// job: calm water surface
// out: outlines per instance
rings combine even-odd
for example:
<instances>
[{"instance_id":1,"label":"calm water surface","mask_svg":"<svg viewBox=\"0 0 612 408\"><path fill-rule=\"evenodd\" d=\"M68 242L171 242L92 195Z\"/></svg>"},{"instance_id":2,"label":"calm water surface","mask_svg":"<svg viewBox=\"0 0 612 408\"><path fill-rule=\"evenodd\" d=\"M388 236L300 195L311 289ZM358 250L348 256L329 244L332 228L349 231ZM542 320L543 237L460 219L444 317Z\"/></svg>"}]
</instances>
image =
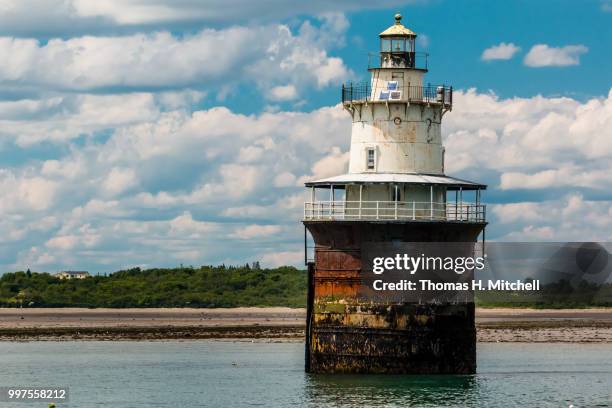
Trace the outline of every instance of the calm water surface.
<instances>
[{"instance_id":1,"label":"calm water surface","mask_svg":"<svg viewBox=\"0 0 612 408\"><path fill-rule=\"evenodd\" d=\"M188 341L184 342L0 342L0 386L68 385L70 389L70 401L57 406L85 408L94 407L128 408L151 407L283 407L310 406L315 407L340 406L353 407L386 406L443 407L448 406L471 407L567 407L572 404L576 407L612 407L612 347L608 345L525 344L478 344L478 374L473 376L396 376L308 375L303 372L303 343L257 343L214 341ZM46 403L0 403L1 407L47 407Z\"/></svg>"}]
</instances>

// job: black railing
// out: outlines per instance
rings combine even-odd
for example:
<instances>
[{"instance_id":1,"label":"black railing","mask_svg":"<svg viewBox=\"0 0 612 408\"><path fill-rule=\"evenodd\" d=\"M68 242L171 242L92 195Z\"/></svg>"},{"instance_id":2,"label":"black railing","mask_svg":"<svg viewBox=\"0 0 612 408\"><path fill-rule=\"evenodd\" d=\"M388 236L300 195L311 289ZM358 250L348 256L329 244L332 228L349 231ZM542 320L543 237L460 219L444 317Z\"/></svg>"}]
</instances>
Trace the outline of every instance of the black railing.
<instances>
[{"instance_id":1,"label":"black railing","mask_svg":"<svg viewBox=\"0 0 612 408\"><path fill-rule=\"evenodd\" d=\"M373 91L370 82L351 83L351 82L342 86L342 100L343 104L357 102L378 101L382 101L439 104L448 107L452 107L453 97L453 88L441 85L439 86L432 85L422 86L396 86L391 89L387 86L378 87Z\"/></svg>"},{"instance_id":2,"label":"black railing","mask_svg":"<svg viewBox=\"0 0 612 408\"><path fill-rule=\"evenodd\" d=\"M372 91L370 82L366 82L356 83L349 82L348 84L342 84L342 101L343 103L359 101L367 101L371 100L371 95Z\"/></svg>"},{"instance_id":3,"label":"black railing","mask_svg":"<svg viewBox=\"0 0 612 408\"><path fill-rule=\"evenodd\" d=\"M427 70L428 68L428 53L418 52L370 52L368 55L368 69L393 68L409 68Z\"/></svg>"}]
</instances>

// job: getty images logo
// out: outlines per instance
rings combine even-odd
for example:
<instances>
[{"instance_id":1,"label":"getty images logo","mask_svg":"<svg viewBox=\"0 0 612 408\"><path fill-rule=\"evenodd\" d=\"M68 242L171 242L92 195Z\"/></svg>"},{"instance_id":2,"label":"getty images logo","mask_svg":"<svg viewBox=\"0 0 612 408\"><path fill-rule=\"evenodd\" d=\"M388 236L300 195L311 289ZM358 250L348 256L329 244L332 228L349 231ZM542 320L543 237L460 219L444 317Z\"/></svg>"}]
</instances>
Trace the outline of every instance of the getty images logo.
<instances>
[{"instance_id":1,"label":"getty images logo","mask_svg":"<svg viewBox=\"0 0 612 408\"><path fill-rule=\"evenodd\" d=\"M392 257L375 257L373 260L372 269L373 273L378 275L382 274L386 271L403 271L413 275L418 271L452 271L460 275L467 271L477 270L481 270L485 268L486 255L483 257L454 257L426 256L424 253L419 256L411 256L407 254L397 254Z\"/></svg>"}]
</instances>

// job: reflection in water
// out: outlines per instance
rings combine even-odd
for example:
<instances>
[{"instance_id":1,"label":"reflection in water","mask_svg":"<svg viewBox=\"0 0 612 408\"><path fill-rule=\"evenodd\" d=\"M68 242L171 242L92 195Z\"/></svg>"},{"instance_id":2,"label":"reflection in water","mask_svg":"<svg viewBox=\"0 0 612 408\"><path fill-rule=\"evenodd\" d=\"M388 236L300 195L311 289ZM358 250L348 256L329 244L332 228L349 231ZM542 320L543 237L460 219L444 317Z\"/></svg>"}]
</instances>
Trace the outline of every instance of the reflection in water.
<instances>
[{"instance_id":1,"label":"reflection in water","mask_svg":"<svg viewBox=\"0 0 612 408\"><path fill-rule=\"evenodd\" d=\"M478 344L478 374L471 376L433 375L429 376L369 375L304 375L304 405L315 407L380 407L493 407L505 408L512 407L578 407L591 406L612 407L612 395L608 389L612 381L612 348L607 344L592 345L576 344L530 344L509 343L505 344Z\"/></svg>"},{"instance_id":2,"label":"reflection in water","mask_svg":"<svg viewBox=\"0 0 612 408\"><path fill-rule=\"evenodd\" d=\"M260 343L220 341L150 342L0 342L2 365L0 372L0 385L52 384L70 386L70 401L57 406L63 408L145 408L238 407L295 408L304 406L316 408L335 407L476 407L480 408L537 407L612 407L610 388L612 381L612 347L608 344L478 344L478 368L476 376L323 375L304 374L304 343Z\"/></svg>"},{"instance_id":3,"label":"reflection in water","mask_svg":"<svg viewBox=\"0 0 612 408\"><path fill-rule=\"evenodd\" d=\"M311 406L333 405L352 406L417 406L421 407L460 406L472 406L477 400L477 378L473 376L454 376L450 375L432 376L421 376L411 375L407 376L391 375L335 375L309 374L306 380L306 399Z\"/></svg>"}]
</instances>

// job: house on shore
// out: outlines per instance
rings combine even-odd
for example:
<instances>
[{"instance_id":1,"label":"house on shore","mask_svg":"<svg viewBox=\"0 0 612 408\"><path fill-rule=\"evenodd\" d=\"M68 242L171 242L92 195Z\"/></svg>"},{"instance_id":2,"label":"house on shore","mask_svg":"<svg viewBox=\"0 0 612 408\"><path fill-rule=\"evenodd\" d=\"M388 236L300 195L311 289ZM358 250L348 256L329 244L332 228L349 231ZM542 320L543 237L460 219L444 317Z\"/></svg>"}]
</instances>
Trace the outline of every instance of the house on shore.
<instances>
[{"instance_id":1,"label":"house on shore","mask_svg":"<svg viewBox=\"0 0 612 408\"><path fill-rule=\"evenodd\" d=\"M90 274L86 271L63 271L56 273L54 276L60 279L84 279L90 277Z\"/></svg>"}]
</instances>

